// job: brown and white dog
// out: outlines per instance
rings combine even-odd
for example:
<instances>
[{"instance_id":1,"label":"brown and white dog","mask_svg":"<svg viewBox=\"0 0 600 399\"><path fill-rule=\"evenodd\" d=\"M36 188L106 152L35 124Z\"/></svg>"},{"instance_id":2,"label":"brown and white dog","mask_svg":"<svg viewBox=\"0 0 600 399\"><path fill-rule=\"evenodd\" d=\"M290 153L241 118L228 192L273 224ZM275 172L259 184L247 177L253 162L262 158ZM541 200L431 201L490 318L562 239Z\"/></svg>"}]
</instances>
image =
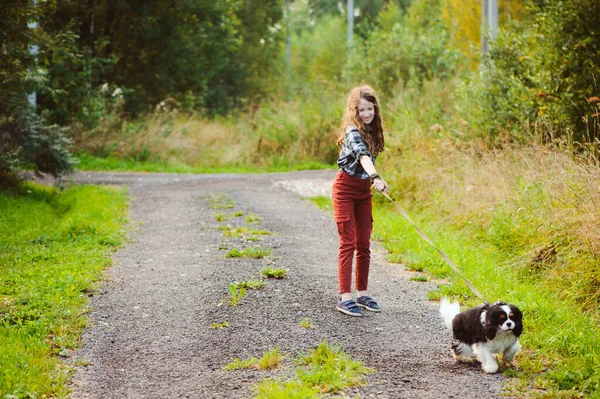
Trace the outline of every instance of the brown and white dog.
<instances>
[{"instance_id":1,"label":"brown and white dog","mask_svg":"<svg viewBox=\"0 0 600 399\"><path fill-rule=\"evenodd\" d=\"M501 302L497 302L493 304L486 304L461 312L458 302L450 303L446 298L442 298L440 305L440 312L445 324L453 333L454 339L451 347L453 356L456 361L465 362L481 361L482 369L487 373L495 373L498 369L498 364L493 354L503 354L503 359L508 362L512 361L520 349L519 338L523 330L522 313L516 306Z\"/></svg>"}]
</instances>

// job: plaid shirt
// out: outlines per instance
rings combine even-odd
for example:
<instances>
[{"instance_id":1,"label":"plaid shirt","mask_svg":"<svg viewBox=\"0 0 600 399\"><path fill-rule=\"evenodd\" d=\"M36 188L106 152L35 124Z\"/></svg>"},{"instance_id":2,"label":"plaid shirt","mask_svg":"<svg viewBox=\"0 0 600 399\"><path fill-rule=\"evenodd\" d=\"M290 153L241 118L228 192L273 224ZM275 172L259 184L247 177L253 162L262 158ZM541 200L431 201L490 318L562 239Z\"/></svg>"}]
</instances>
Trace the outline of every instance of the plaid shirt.
<instances>
[{"instance_id":1,"label":"plaid shirt","mask_svg":"<svg viewBox=\"0 0 600 399\"><path fill-rule=\"evenodd\" d=\"M363 155L368 155L374 164L375 162L375 157L373 157L369 151L364 138L356 127L352 125L348 125L340 153L337 161L338 167L351 176L358 177L362 179L368 179L369 175L364 170L360 162L360 157Z\"/></svg>"}]
</instances>

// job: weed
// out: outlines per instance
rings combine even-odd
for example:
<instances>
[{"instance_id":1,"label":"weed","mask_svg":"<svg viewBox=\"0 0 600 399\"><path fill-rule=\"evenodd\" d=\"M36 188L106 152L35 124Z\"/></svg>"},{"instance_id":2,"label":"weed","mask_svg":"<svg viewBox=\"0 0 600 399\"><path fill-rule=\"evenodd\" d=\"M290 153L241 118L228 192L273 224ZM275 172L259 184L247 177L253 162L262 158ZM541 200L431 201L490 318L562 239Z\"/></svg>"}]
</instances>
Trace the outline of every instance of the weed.
<instances>
[{"instance_id":1,"label":"weed","mask_svg":"<svg viewBox=\"0 0 600 399\"><path fill-rule=\"evenodd\" d=\"M265 379L254 388L255 392L254 399L319 399L323 397L319 392L318 387L309 386L296 379L288 381L269 379Z\"/></svg>"},{"instance_id":2,"label":"weed","mask_svg":"<svg viewBox=\"0 0 600 399\"><path fill-rule=\"evenodd\" d=\"M265 284L264 281L256 279L250 279L252 280L232 283L234 284L239 288L252 289L257 290L263 288Z\"/></svg>"},{"instance_id":3,"label":"weed","mask_svg":"<svg viewBox=\"0 0 600 399\"><path fill-rule=\"evenodd\" d=\"M235 358L233 361L222 367L223 370L229 370L227 371L242 369L246 369L255 368L257 367L258 359L254 358L253 358L246 360L240 360L239 358Z\"/></svg>"},{"instance_id":4,"label":"weed","mask_svg":"<svg viewBox=\"0 0 600 399\"><path fill-rule=\"evenodd\" d=\"M247 223L260 223L262 220L263 219L256 215L251 213L252 214L248 214L245 219Z\"/></svg>"},{"instance_id":5,"label":"weed","mask_svg":"<svg viewBox=\"0 0 600 399\"><path fill-rule=\"evenodd\" d=\"M238 211L234 213L233 216L234 217L240 217L244 216L244 213L240 211Z\"/></svg>"},{"instance_id":6,"label":"weed","mask_svg":"<svg viewBox=\"0 0 600 399\"><path fill-rule=\"evenodd\" d=\"M223 233L224 237L232 237L239 238L244 237L249 240L255 238L251 236L266 235L270 235L273 233L267 230L262 230L246 227L239 227L223 226L218 227Z\"/></svg>"},{"instance_id":7,"label":"weed","mask_svg":"<svg viewBox=\"0 0 600 399\"><path fill-rule=\"evenodd\" d=\"M307 329L314 329L315 327L313 323L307 318L305 316L300 322L300 326Z\"/></svg>"},{"instance_id":8,"label":"weed","mask_svg":"<svg viewBox=\"0 0 600 399\"><path fill-rule=\"evenodd\" d=\"M234 248L226 254L226 258L233 258L244 257L257 259L261 259L265 257L270 255L272 250L271 249L257 248L248 248L241 251L236 248Z\"/></svg>"},{"instance_id":9,"label":"weed","mask_svg":"<svg viewBox=\"0 0 600 399\"><path fill-rule=\"evenodd\" d=\"M226 253L225 257L228 258L236 258L243 257L243 252L236 248L234 248L232 249Z\"/></svg>"},{"instance_id":10,"label":"weed","mask_svg":"<svg viewBox=\"0 0 600 399\"><path fill-rule=\"evenodd\" d=\"M229 285L230 299L229 301L232 306L238 306L240 303L246 292L246 288L242 287L237 287L235 283L230 283Z\"/></svg>"},{"instance_id":11,"label":"weed","mask_svg":"<svg viewBox=\"0 0 600 399\"><path fill-rule=\"evenodd\" d=\"M90 361L82 359L81 359L79 360L78 360L74 363L76 366L87 367L91 365L92 363Z\"/></svg>"},{"instance_id":12,"label":"weed","mask_svg":"<svg viewBox=\"0 0 600 399\"><path fill-rule=\"evenodd\" d=\"M264 268L261 272L264 277L267 278L281 279L286 277L287 275L287 271L286 269L276 268L272 268L268 267L270 268Z\"/></svg>"},{"instance_id":13,"label":"weed","mask_svg":"<svg viewBox=\"0 0 600 399\"><path fill-rule=\"evenodd\" d=\"M215 219L215 220L219 222L228 220L229 218L228 216L223 214L224 213L218 213L214 215Z\"/></svg>"},{"instance_id":14,"label":"weed","mask_svg":"<svg viewBox=\"0 0 600 399\"><path fill-rule=\"evenodd\" d=\"M259 369L266 370L270 370L278 367L279 363L285 358L279 353L279 349L277 347L268 351L258 360L257 365Z\"/></svg>"},{"instance_id":15,"label":"weed","mask_svg":"<svg viewBox=\"0 0 600 399\"><path fill-rule=\"evenodd\" d=\"M218 192L220 193L212 193L208 199L211 209L231 209L235 207L233 202L226 194Z\"/></svg>"},{"instance_id":16,"label":"weed","mask_svg":"<svg viewBox=\"0 0 600 399\"><path fill-rule=\"evenodd\" d=\"M212 323L210 327L210 329L217 329L229 327L231 325L227 322L223 322L219 323Z\"/></svg>"},{"instance_id":17,"label":"weed","mask_svg":"<svg viewBox=\"0 0 600 399\"><path fill-rule=\"evenodd\" d=\"M264 353L262 357L259 359L253 357L253 358L246 360L241 360L237 358L223 367L224 370L231 370L242 369L257 368L263 370L269 370L277 368L279 364L284 358L279 352L279 348L274 348Z\"/></svg>"},{"instance_id":18,"label":"weed","mask_svg":"<svg viewBox=\"0 0 600 399\"><path fill-rule=\"evenodd\" d=\"M287 380L265 379L255 387L256 398L322 398L324 393L342 393L349 388L364 386L364 375L375 372L374 370L366 367L360 362L354 360L340 348L331 346L324 340L317 348L313 349L307 354L301 354L294 359L295 367L293 377Z\"/></svg>"},{"instance_id":19,"label":"weed","mask_svg":"<svg viewBox=\"0 0 600 399\"><path fill-rule=\"evenodd\" d=\"M410 276L410 281L423 282L427 282L428 280L427 276L425 275L415 275L411 277Z\"/></svg>"},{"instance_id":20,"label":"weed","mask_svg":"<svg viewBox=\"0 0 600 399\"><path fill-rule=\"evenodd\" d=\"M331 346L324 340L319 346L306 355L299 355L296 360L297 364L304 367L299 368L296 372L298 379L304 383L311 386L318 387L321 392L325 393L341 391L347 388L364 386L363 376L368 373L372 373L376 370L364 366L361 362L354 360L340 348L335 346Z\"/></svg>"}]
</instances>

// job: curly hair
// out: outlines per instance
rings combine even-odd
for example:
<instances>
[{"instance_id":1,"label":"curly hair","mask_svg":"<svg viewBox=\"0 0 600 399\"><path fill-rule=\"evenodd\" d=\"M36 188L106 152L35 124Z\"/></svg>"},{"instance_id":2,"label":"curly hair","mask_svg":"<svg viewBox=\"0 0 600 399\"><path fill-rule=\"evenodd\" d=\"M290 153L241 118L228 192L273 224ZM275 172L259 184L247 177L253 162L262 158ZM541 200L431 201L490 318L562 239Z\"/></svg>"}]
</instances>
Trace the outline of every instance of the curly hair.
<instances>
[{"instance_id":1,"label":"curly hair","mask_svg":"<svg viewBox=\"0 0 600 399\"><path fill-rule=\"evenodd\" d=\"M376 156L385 150L385 142L383 132L383 124L381 116L379 102L372 87L365 85L354 88L350 93L348 99L347 108L340 127L337 144L341 147L345 136L347 125L353 125L357 127L360 133L364 138L371 155ZM361 98L374 104L375 114L371 124L365 125L359 116L358 108L359 102Z\"/></svg>"}]
</instances>

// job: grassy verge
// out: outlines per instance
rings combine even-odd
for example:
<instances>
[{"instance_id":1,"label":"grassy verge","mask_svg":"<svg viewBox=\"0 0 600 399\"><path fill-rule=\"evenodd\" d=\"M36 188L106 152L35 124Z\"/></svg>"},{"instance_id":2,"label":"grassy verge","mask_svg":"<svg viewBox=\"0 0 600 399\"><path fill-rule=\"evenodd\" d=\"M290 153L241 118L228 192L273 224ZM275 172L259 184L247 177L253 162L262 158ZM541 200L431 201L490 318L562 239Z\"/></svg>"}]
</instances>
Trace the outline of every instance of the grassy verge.
<instances>
[{"instance_id":1,"label":"grassy verge","mask_svg":"<svg viewBox=\"0 0 600 399\"><path fill-rule=\"evenodd\" d=\"M183 163L177 160L163 160L139 161L134 158L127 157L121 158L111 156L105 157L97 157L85 152L81 152L77 156L79 160L79 169L84 170L107 171L140 172L183 173L255 173L278 172L297 170L305 170L328 169L332 168L332 165L315 161L308 161L300 163L289 162L283 159L273 164L261 166L246 164L208 164L199 165Z\"/></svg>"},{"instance_id":2,"label":"grassy verge","mask_svg":"<svg viewBox=\"0 0 600 399\"><path fill-rule=\"evenodd\" d=\"M390 162L382 167L399 204L406 209L416 223L457 265L489 301L502 300L517 304L524 312L525 333L522 337L523 353L518 356L513 367L503 368L506 374L514 378L507 390L515 396L543 398L600 397L600 335L598 305L600 294L600 274L597 205L599 198L597 168L562 152L541 147L518 148L496 153L475 152L470 153L442 142L443 152L438 145L416 146L402 158L402 168L394 168ZM374 218L374 236L385 244L391 261L405 263L408 269L424 272L441 283L439 288L428 295L435 301L443 295L459 299L466 308L481 302L405 219L381 195L375 195ZM314 202L326 209L330 206L324 197Z\"/></svg>"},{"instance_id":3,"label":"grassy verge","mask_svg":"<svg viewBox=\"0 0 600 399\"><path fill-rule=\"evenodd\" d=\"M109 252L121 244L123 237L123 227L127 205L126 195L122 190L94 187L73 187L59 193L55 189L26 184L11 192L0 192L0 335L0 397L65 397L69 389L65 385L69 370L62 361L78 344L78 339L87 322L85 314L89 295L96 289L102 270L110 264Z\"/></svg>"},{"instance_id":4,"label":"grassy verge","mask_svg":"<svg viewBox=\"0 0 600 399\"><path fill-rule=\"evenodd\" d=\"M593 318L584 313L576 311L577 304L561 298L556 291L544 289L537 279L522 278L516 266L522 259L508 255L468 230L457 231L434 221L437 216L429 210L420 212L415 221L445 253L458 264L462 271L485 296L488 301L502 300L517 304L524 312L525 332L521 340L524 350L517 358L515 366L504 370L506 375L515 377L509 389L518 396L526 393L532 397L584 397L596 397L600 391L599 380L600 374L598 326ZM443 278L450 283L440 285L438 290L429 293L429 297L436 300L443 296L461 298L466 307L479 304L480 300L471 293L466 285L417 234L413 226L408 224L394 209L383 207L374 214L380 224L376 228L376 235L390 252L391 258L407 263L409 269L421 270L437 278Z\"/></svg>"}]
</instances>

